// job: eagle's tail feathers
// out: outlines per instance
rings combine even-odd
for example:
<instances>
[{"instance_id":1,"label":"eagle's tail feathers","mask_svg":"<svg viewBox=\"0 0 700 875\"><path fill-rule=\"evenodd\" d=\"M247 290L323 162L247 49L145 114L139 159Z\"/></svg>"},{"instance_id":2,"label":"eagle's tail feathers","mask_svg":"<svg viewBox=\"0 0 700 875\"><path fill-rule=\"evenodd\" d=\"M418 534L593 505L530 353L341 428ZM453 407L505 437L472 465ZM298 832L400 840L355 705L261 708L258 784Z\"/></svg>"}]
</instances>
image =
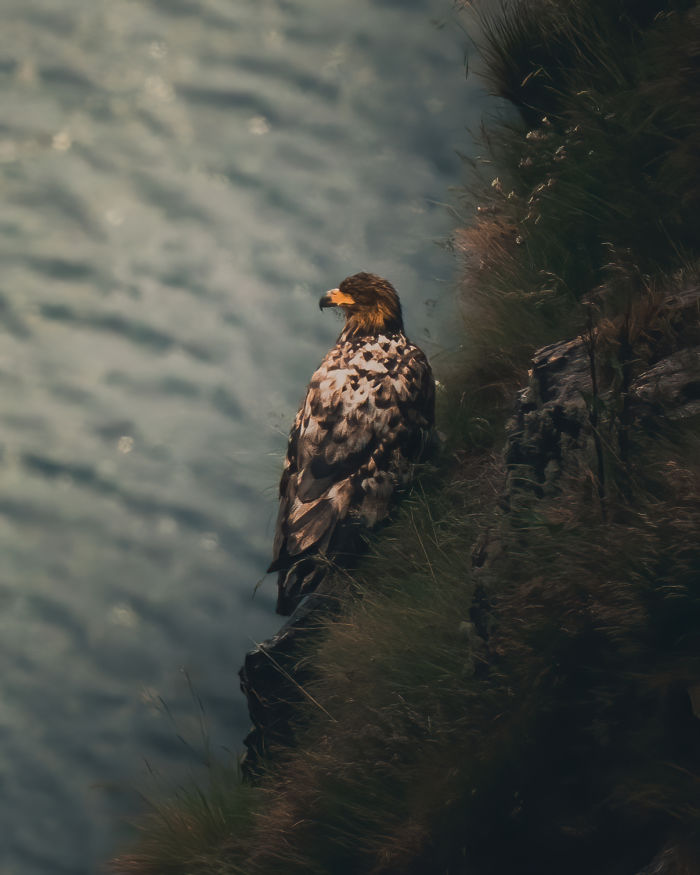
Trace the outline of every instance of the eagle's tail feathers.
<instances>
[{"instance_id":1,"label":"eagle's tail feathers","mask_svg":"<svg viewBox=\"0 0 700 875\"><path fill-rule=\"evenodd\" d=\"M278 595L276 612L284 616L289 616L294 610L304 596L316 589L327 570L326 564L320 561L320 556L302 559L289 568L280 570L278 577Z\"/></svg>"}]
</instances>

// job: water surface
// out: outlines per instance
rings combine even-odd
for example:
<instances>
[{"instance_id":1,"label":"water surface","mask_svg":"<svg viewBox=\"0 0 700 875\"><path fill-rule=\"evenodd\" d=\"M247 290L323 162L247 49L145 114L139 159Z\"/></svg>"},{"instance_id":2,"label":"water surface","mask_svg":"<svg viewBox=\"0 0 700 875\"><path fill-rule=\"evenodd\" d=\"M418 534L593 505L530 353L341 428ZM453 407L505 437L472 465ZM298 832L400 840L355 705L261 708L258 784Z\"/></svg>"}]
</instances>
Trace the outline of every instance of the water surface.
<instances>
[{"instance_id":1,"label":"water surface","mask_svg":"<svg viewBox=\"0 0 700 875\"><path fill-rule=\"evenodd\" d=\"M129 787L145 785L146 765L177 782L195 766L178 733L197 742L197 714L185 672L203 703L212 747L238 749L248 721L235 676L245 650L277 629L272 577L251 597L268 560L276 504L275 491L288 429L308 377L340 329L332 314L318 312L317 298L348 274L364 269L387 275L401 291L409 334L434 356L448 340L452 260L436 243L447 237L453 220L442 204L461 174L456 149L468 148L467 127L477 125L480 97L463 76L464 35L453 21L451 0L329 2L317 0L4 0L0 44L0 655L0 869L4 875L94 872L125 834L121 818L138 807Z\"/></svg>"}]
</instances>

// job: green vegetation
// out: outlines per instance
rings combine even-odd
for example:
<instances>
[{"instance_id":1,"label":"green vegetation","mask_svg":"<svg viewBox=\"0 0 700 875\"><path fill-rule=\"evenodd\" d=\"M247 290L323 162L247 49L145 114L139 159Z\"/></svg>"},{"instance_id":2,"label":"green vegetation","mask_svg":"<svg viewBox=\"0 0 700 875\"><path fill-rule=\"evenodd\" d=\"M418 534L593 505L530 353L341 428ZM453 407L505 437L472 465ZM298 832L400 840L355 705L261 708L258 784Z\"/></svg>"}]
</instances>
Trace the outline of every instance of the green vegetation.
<instances>
[{"instance_id":1,"label":"green vegetation","mask_svg":"<svg viewBox=\"0 0 700 875\"><path fill-rule=\"evenodd\" d=\"M124 862L124 871L140 871L157 872L164 875L188 872L218 872L232 833L242 835L251 830L257 806L261 803L254 790L243 782L237 765L230 766L219 762L209 762L207 770L208 780L205 786L178 787L171 799L154 801L143 797L150 811L144 818L138 860ZM226 870L232 872L246 872L233 866Z\"/></svg>"},{"instance_id":2,"label":"green vegetation","mask_svg":"<svg viewBox=\"0 0 700 875\"><path fill-rule=\"evenodd\" d=\"M700 828L700 723L693 713L700 676L700 450L697 417L671 421L656 407L647 417L631 416L628 395L634 380L668 355L700 342L698 309L664 310L663 299L698 286L700 182L700 4L677 0L521 0L493 13L478 13L486 73L495 91L518 107L518 120L494 120L483 129L484 157L474 162L465 201L475 209L473 224L456 232L455 245L462 260L466 356L443 378L439 427L449 438L434 470L427 471L357 571L335 578L344 605L340 616L327 620L308 648L314 675L299 710L296 743L276 756L257 785L249 787L223 771L208 791L184 791L143 818L141 842L112 865L118 873L256 874L329 873L588 875L634 875L668 844L673 873L699 870L693 837ZM584 400L595 453L563 468L555 489L506 484L505 421L537 347L582 335L594 381Z\"/></svg>"}]
</instances>

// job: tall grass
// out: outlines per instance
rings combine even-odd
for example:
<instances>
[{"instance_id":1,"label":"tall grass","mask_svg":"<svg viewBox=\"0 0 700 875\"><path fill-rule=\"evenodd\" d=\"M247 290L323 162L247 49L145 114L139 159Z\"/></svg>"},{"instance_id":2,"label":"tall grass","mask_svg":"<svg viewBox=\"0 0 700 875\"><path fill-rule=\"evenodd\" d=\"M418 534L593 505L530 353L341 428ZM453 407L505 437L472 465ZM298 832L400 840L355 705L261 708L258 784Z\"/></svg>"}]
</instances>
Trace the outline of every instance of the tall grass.
<instances>
[{"instance_id":1,"label":"tall grass","mask_svg":"<svg viewBox=\"0 0 700 875\"><path fill-rule=\"evenodd\" d=\"M476 221L457 236L465 262L466 310L471 322L470 339L480 357L500 367L521 363L535 345L548 342L556 332L581 329L586 321L585 303L594 290L604 287L617 266L633 262L637 273L651 278L670 274L697 254L697 217L700 206L700 13L695 3L660 0L531 0L527 2L504 2L497 13L476 9L481 26L480 44L492 90L517 105L524 122L493 124L483 132L483 157L474 161L473 180L464 197L477 210Z\"/></svg>"},{"instance_id":2,"label":"tall grass","mask_svg":"<svg viewBox=\"0 0 700 875\"><path fill-rule=\"evenodd\" d=\"M117 872L156 875L210 875L225 871L234 875L245 875L248 870L226 859L231 834L242 835L250 832L256 809L256 796L254 790L243 782L237 763L211 762L209 767L206 781L199 783L194 781L170 791L167 796L155 797L142 797L147 810L136 825L139 837L136 847L122 855L112 863L112 869Z\"/></svg>"}]
</instances>

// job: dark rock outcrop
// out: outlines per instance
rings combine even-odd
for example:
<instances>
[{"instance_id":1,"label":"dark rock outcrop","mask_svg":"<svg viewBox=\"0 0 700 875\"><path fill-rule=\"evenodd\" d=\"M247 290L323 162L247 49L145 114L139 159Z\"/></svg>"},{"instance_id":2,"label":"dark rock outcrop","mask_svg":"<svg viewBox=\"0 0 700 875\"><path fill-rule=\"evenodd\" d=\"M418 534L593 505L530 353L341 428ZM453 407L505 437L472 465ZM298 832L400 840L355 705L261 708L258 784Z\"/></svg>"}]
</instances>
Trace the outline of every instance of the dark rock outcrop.
<instances>
[{"instance_id":1,"label":"dark rock outcrop","mask_svg":"<svg viewBox=\"0 0 700 875\"><path fill-rule=\"evenodd\" d=\"M577 339L569 342L555 344L538 350L534 357L528 385L518 396L513 417L507 425L506 463L509 471L508 493L515 487L532 489L538 497L551 493L564 465L574 458L580 461L581 453L590 458L593 446L589 412L585 398L591 395L592 387L589 359L583 340Z\"/></svg>"},{"instance_id":2,"label":"dark rock outcrop","mask_svg":"<svg viewBox=\"0 0 700 875\"><path fill-rule=\"evenodd\" d=\"M264 764L274 757L276 752L290 745L293 741L295 718L298 706L306 696L304 686L311 673L307 652L309 641L316 639L321 621L333 611L335 602L320 591L307 597L299 606L290 618L273 637L259 644L246 655L244 663L239 672L240 686L247 699L252 726L244 741L246 752L241 768L248 779L254 780Z\"/></svg>"},{"instance_id":3,"label":"dark rock outcrop","mask_svg":"<svg viewBox=\"0 0 700 875\"><path fill-rule=\"evenodd\" d=\"M562 475L575 476L586 471L603 478L599 440L609 437L614 428L623 432L645 421L679 421L700 414L700 329L697 322L700 309L700 289L693 288L666 300L659 309L645 335L638 338L639 349L630 350L628 363L609 365L603 332L595 333L592 341L581 337L542 348L535 353L528 386L518 395L513 416L507 427L506 460L508 471L507 493L510 499L519 491L532 492L539 498L555 494L560 490ZM620 380L620 372L624 367L627 384Z\"/></svg>"}]
</instances>

